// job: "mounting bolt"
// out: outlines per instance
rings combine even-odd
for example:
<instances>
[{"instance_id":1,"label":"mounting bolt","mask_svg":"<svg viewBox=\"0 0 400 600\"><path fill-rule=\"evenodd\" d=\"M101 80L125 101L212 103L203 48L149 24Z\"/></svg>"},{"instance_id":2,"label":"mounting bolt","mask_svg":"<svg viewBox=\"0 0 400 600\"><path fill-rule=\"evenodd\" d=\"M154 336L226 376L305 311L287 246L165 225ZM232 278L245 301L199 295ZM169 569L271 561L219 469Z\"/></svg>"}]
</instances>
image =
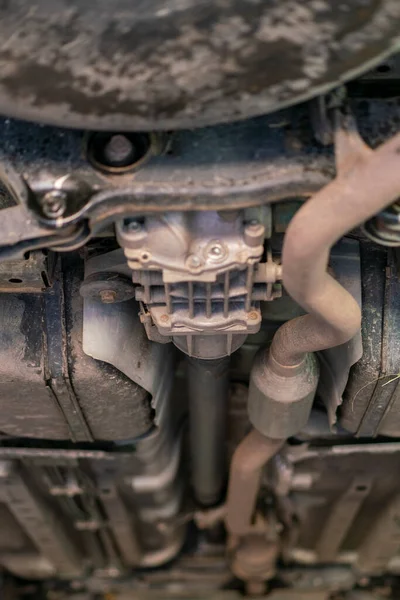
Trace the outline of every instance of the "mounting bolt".
<instances>
[{"instance_id":1,"label":"mounting bolt","mask_svg":"<svg viewBox=\"0 0 400 600\"><path fill-rule=\"evenodd\" d=\"M207 245L206 250L206 255L209 260L217 262L221 261L225 258L227 254L227 250L225 246L218 240L214 240Z\"/></svg>"},{"instance_id":2,"label":"mounting bolt","mask_svg":"<svg viewBox=\"0 0 400 600\"><path fill-rule=\"evenodd\" d=\"M258 312L254 311L250 311L247 316L248 320L258 320L259 316Z\"/></svg>"},{"instance_id":3,"label":"mounting bolt","mask_svg":"<svg viewBox=\"0 0 400 600\"><path fill-rule=\"evenodd\" d=\"M265 229L264 225L263 225L256 220L253 220L245 226L244 231L244 239L246 244L251 247L256 247L262 245L264 241Z\"/></svg>"},{"instance_id":4,"label":"mounting bolt","mask_svg":"<svg viewBox=\"0 0 400 600\"><path fill-rule=\"evenodd\" d=\"M160 321L163 323L167 323L169 320L169 316L166 314L162 314L160 317Z\"/></svg>"},{"instance_id":5,"label":"mounting bolt","mask_svg":"<svg viewBox=\"0 0 400 600\"><path fill-rule=\"evenodd\" d=\"M100 295L101 302L105 304L110 304L115 302L117 298L117 294L115 290L102 290L99 295Z\"/></svg>"},{"instance_id":6,"label":"mounting bolt","mask_svg":"<svg viewBox=\"0 0 400 600\"><path fill-rule=\"evenodd\" d=\"M221 246L219 245L214 245L209 251L209 255L214 258L218 258L223 254L223 250Z\"/></svg>"},{"instance_id":7,"label":"mounting bolt","mask_svg":"<svg viewBox=\"0 0 400 600\"><path fill-rule=\"evenodd\" d=\"M104 156L108 164L112 166L123 166L128 163L131 162L134 155L134 148L132 142L128 138L128 137L122 134L115 134L109 139L104 148Z\"/></svg>"},{"instance_id":8,"label":"mounting bolt","mask_svg":"<svg viewBox=\"0 0 400 600\"><path fill-rule=\"evenodd\" d=\"M191 270L195 270L202 266L202 261L200 257L194 254L192 254L187 257L186 262L186 266Z\"/></svg>"},{"instance_id":9,"label":"mounting bolt","mask_svg":"<svg viewBox=\"0 0 400 600\"><path fill-rule=\"evenodd\" d=\"M126 220L124 224L124 228L127 233L134 233L132 234L140 233L142 230L142 224L138 221L133 219L131 220Z\"/></svg>"},{"instance_id":10,"label":"mounting bolt","mask_svg":"<svg viewBox=\"0 0 400 600\"><path fill-rule=\"evenodd\" d=\"M41 198L40 202L44 215L49 218L55 218L59 217L63 215L66 209L67 203L67 195L65 191L56 189L48 192Z\"/></svg>"}]
</instances>

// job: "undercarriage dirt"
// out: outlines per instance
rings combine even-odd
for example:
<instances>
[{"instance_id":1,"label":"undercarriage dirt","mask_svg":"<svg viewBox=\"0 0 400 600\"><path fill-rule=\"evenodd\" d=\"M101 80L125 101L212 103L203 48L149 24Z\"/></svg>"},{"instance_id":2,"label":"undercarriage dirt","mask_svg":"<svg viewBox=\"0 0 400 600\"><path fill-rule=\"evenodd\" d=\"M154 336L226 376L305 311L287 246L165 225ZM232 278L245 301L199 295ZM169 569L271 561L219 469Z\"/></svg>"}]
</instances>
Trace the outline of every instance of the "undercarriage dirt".
<instances>
[{"instance_id":1,"label":"undercarriage dirt","mask_svg":"<svg viewBox=\"0 0 400 600\"><path fill-rule=\"evenodd\" d=\"M366 600L400 598L400 59L395 53L399 43L400 5L396 0L231 1L155 0L111 3L36 0L28 10L25 0L0 5L0 178L0 596L6 600L140 600L263 597L269 600Z\"/></svg>"}]
</instances>

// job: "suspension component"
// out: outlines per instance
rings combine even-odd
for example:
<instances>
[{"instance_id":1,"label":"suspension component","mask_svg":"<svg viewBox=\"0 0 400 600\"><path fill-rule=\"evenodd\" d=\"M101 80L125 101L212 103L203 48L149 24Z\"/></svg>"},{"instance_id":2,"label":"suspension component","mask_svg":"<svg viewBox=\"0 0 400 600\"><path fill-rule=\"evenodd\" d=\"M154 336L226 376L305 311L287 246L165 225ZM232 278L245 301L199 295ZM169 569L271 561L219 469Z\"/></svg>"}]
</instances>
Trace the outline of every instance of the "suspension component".
<instances>
[{"instance_id":1,"label":"suspension component","mask_svg":"<svg viewBox=\"0 0 400 600\"><path fill-rule=\"evenodd\" d=\"M365 235L374 242L387 247L400 247L400 202L397 201L366 222L362 228Z\"/></svg>"}]
</instances>

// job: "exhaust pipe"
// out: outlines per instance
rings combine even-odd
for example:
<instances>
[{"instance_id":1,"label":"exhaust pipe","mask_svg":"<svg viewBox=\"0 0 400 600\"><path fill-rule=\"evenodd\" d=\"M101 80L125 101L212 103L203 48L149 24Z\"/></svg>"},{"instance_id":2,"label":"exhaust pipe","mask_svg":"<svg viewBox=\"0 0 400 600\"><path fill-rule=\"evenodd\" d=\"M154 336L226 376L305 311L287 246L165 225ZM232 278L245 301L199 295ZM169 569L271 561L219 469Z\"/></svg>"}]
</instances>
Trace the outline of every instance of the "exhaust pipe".
<instances>
[{"instance_id":1,"label":"exhaust pipe","mask_svg":"<svg viewBox=\"0 0 400 600\"><path fill-rule=\"evenodd\" d=\"M317 387L319 375L315 352L337 346L350 340L359 330L361 323L361 310L352 296L327 272L330 250L339 239L395 201L400 194L400 133L373 152L362 140L352 122L347 117L337 130L335 142L337 177L302 206L291 221L284 240L282 260L283 284L289 295L309 313L289 321L278 329L269 350L262 350L255 362L252 370L249 393L249 413L254 429L238 446L231 464L227 503L226 527L231 537L232 568L246 582L259 583L263 578L262 569L272 573L270 563L256 567L243 561L238 565L241 544L246 540L254 539L255 530L252 521L263 467L283 445L285 440L299 431L307 422ZM266 540L265 531L260 539Z\"/></svg>"}]
</instances>

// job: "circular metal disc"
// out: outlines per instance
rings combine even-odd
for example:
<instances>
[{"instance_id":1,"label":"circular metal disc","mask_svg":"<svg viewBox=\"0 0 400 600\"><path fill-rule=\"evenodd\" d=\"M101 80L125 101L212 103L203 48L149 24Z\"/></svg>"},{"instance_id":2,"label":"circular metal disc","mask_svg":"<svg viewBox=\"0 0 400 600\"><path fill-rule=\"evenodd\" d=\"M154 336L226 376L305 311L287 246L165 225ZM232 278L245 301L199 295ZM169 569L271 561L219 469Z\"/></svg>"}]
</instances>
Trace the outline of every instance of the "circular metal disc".
<instances>
[{"instance_id":1,"label":"circular metal disc","mask_svg":"<svg viewBox=\"0 0 400 600\"><path fill-rule=\"evenodd\" d=\"M63 126L96 129L132 130L193 127L263 114L323 92L335 85L358 74L398 48L400 27L400 0L0 0L0 113Z\"/></svg>"}]
</instances>

